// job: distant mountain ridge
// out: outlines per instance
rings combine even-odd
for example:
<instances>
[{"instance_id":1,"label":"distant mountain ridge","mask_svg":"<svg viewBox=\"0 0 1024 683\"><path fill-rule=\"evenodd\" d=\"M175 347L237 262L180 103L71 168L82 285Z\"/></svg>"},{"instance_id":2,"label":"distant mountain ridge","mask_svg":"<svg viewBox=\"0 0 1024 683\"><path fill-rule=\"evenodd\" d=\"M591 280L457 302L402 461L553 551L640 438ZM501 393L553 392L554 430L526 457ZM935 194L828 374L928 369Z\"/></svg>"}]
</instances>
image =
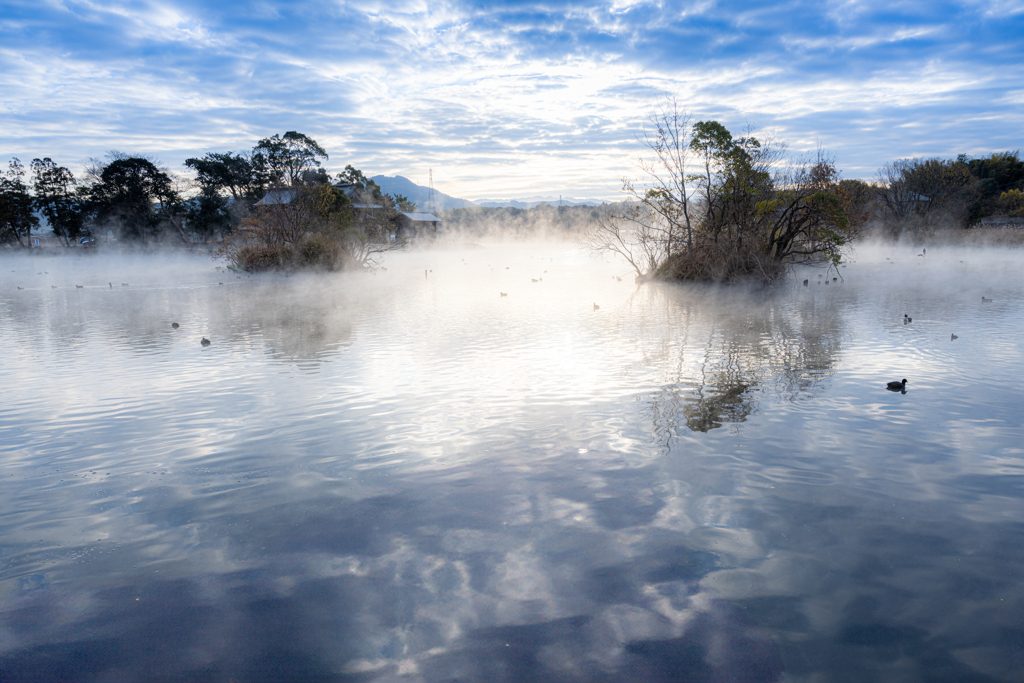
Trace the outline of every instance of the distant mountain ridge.
<instances>
[{"instance_id":1,"label":"distant mountain ridge","mask_svg":"<svg viewBox=\"0 0 1024 683\"><path fill-rule=\"evenodd\" d=\"M385 194L392 195L403 195L416 204L419 211L430 211L429 200L429 188L421 186L402 176L387 177L382 174L369 178L378 185ZM441 211L452 209L476 206L476 204L468 200L452 197L435 189L434 191L435 205L434 210Z\"/></svg>"},{"instance_id":2,"label":"distant mountain ridge","mask_svg":"<svg viewBox=\"0 0 1024 683\"><path fill-rule=\"evenodd\" d=\"M442 211L459 208L474 207L509 207L523 209L533 208L541 204L571 206L599 206L607 201L598 199L580 199L572 197L544 196L534 196L521 199L484 199L473 201L452 197L435 189L435 211ZM369 178L379 186L384 193L394 196L400 194L417 204L418 211L429 211L429 188L419 185L400 175L392 177L380 175Z\"/></svg>"}]
</instances>

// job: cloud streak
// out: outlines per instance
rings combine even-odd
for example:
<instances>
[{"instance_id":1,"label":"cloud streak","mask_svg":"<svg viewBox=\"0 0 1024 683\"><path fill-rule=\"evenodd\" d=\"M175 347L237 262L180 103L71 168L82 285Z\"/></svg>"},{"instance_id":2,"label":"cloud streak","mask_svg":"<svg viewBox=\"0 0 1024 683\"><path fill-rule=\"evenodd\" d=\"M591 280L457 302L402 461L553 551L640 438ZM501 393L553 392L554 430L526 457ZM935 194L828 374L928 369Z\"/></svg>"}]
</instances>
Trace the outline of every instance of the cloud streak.
<instances>
[{"instance_id":1,"label":"cloud streak","mask_svg":"<svg viewBox=\"0 0 1024 683\"><path fill-rule=\"evenodd\" d=\"M871 177L881 164L902 156L973 154L1020 147L1024 3L791 2L755 7L733 1L665 4L614 1L600 6L567 2L444 3L230 2L209 6L187 0L110 2L67 0L42 5L16 0L0 8L0 124L6 132L0 155L49 156L70 165L113 148L153 154L175 171L189 155L251 147L261 137L290 130L306 132L328 148L331 168L352 164L372 174L401 174L421 183L432 166L436 183L449 194L466 198L560 192L583 196L614 196L621 176L630 175L639 124L665 95L675 95L697 119L714 118L737 130L748 123L771 130L794 150L810 150L820 144L834 152L848 177Z\"/></svg>"}]
</instances>

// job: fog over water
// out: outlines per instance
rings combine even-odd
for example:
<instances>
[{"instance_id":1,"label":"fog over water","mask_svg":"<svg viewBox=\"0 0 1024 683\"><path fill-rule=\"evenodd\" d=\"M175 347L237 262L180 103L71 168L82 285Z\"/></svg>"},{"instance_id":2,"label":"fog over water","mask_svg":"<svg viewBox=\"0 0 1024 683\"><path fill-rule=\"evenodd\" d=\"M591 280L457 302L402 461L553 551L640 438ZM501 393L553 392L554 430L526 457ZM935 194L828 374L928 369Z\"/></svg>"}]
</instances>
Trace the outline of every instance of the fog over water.
<instances>
[{"instance_id":1,"label":"fog over water","mask_svg":"<svg viewBox=\"0 0 1024 683\"><path fill-rule=\"evenodd\" d=\"M1024 252L862 246L840 270L804 269L773 290L635 283L623 264L587 255L571 244L552 242L394 253L377 273L237 275L205 256L83 254L63 257L0 256L0 681L1024 681L1024 357ZM886 382L905 378L907 393L886 391Z\"/></svg>"}]
</instances>

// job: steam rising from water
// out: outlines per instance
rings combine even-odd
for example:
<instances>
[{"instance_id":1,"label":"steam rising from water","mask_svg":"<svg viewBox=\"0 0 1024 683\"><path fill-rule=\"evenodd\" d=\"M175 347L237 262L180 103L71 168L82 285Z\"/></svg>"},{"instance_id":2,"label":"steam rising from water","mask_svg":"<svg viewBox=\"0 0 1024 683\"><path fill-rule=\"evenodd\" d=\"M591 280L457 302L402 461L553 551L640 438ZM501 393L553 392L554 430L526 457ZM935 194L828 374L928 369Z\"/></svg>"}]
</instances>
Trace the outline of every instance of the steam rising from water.
<instances>
[{"instance_id":1,"label":"steam rising from water","mask_svg":"<svg viewBox=\"0 0 1024 683\"><path fill-rule=\"evenodd\" d=\"M379 273L240 277L203 258L148 256L0 259L0 381L16 399L0 407L4 449L0 532L7 548L0 576L0 646L11 681L57 672L68 677L425 680L745 680L837 678L889 679L906 670L923 680L940 672L1013 681L1021 672L1010 635L1021 628L1020 541L1020 325L1024 300L1018 252L861 247L838 273L806 269L775 291L634 284L622 265L588 257L569 244L546 243L394 254ZM909 378L907 395L885 392L886 380Z\"/></svg>"}]
</instances>

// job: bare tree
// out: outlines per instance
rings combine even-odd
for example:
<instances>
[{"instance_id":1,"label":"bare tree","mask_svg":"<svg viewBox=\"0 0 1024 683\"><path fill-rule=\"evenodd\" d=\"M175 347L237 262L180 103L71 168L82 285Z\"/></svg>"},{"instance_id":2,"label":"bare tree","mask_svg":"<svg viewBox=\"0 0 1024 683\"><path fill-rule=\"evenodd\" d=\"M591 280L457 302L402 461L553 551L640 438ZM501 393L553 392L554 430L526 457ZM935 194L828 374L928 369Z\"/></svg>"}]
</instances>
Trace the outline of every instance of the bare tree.
<instances>
[{"instance_id":1,"label":"bare tree","mask_svg":"<svg viewBox=\"0 0 1024 683\"><path fill-rule=\"evenodd\" d=\"M679 252L684 245L690 255L693 251L693 218L688 189L686 168L690 145L690 117L680 109L678 101L673 98L665 102L658 111L650 116L637 138L644 150L634 164L645 175L645 184L624 177L621 190L628 196L622 211L601 217L583 237L583 245L593 252L611 251L623 257L641 277L647 276L669 257Z\"/></svg>"}]
</instances>

